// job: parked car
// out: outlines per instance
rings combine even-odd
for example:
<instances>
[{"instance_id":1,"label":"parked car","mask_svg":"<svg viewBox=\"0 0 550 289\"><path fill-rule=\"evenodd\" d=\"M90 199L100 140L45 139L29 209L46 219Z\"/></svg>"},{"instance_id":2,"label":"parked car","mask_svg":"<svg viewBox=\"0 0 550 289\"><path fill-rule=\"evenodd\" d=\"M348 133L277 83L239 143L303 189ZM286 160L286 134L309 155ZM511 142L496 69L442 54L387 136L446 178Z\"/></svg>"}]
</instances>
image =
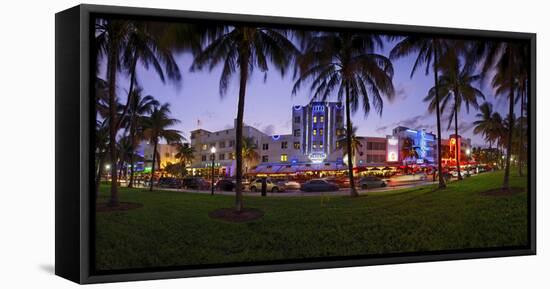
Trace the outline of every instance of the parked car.
<instances>
[{"instance_id":1,"label":"parked car","mask_svg":"<svg viewBox=\"0 0 550 289\"><path fill-rule=\"evenodd\" d=\"M222 180L218 180L215 184L215 188L218 190L223 191L233 191L235 187L235 184L233 180L231 179L220 179Z\"/></svg>"},{"instance_id":2,"label":"parked car","mask_svg":"<svg viewBox=\"0 0 550 289\"><path fill-rule=\"evenodd\" d=\"M275 182L270 179L266 179L266 190L272 192L280 192L285 191L285 187L284 184ZM254 192L261 191L262 187L262 180L263 179L259 178L254 180L249 184L250 191Z\"/></svg>"},{"instance_id":3,"label":"parked car","mask_svg":"<svg viewBox=\"0 0 550 289\"><path fill-rule=\"evenodd\" d=\"M451 171L450 173L452 176L453 177L457 178L458 176L458 172L455 170ZM460 173L461 177L465 177L467 173L465 171L461 170Z\"/></svg>"},{"instance_id":4,"label":"parked car","mask_svg":"<svg viewBox=\"0 0 550 289\"><path fill-rule=\"evenodd\" d=\"M301 187L300 183L296 181L290 180L283 180L276 183L281 184L284 186L285 190L299 190Z\"/></svg>"},{"instance_id":5,"label":"parked car","mask_svg":"<svg viewBox=\"0 0 550 289\"><path fill-rule=\"evenodd\" d=\"M182 181L182 186L183 188L199 190L205 190L210 188L210 182L209 182L204 179L200 177L187 177L189 178L184 178Z\"/></svg>"},{"instance_id":6,"label":"parked car","mask_svg":"<svg viewBox=\"0 0 550 289\"><path fill-rule=\"evenodd\" d=\"M339 190L339 186L324 179L315 179L308 181L301 186L301 190L306 192L327 191L337 191Z\"/></svg>"},{"instance_id":7,"label":"parked car","mask_svg":"<svg viewBox=\"0 0 550 289\"><path fill-rule=\"evenodd\" d=\"M407 182L422 181L427 180L427 175L424 173L417 173L415 174L408 174L396 175L392 176L389 180L391 182L399 183L400 182Z\"/></svg>"},{"instance_id":8,"label":"parked car","mask_svg":"<svg viewBox=\"0 0 550 289\"><path fill-rule=\"evenodd\" d=\"M170 177L163 177L162 179L161 177L157 183L158 188L159 187L166 188L181 188L181 181L178 180L178 179Z\"/></svg>"},{"instance_id":9,"label":"parked car","mask_svg":"<svg viewBox=\"0 0 550 289\"><path fill-rule=\"evenodd\" d=\"M358 185L361 189L365 189L382 187L386 187L387 185L385 181L377 177L373 176L365 176L367 177L363 177L359 180Z\"/></svg>"},{"instance_id":10,"label":"parked car","mask_svg":"<svg viewBox=\"0 0 550 289\"><path fill-rule=\"evenodd\" d=\"M329 182L336 184L340 188L349 188L350 186L350 182L349 177L327 177L323 179Z\"/></svg>"}]
</instances>

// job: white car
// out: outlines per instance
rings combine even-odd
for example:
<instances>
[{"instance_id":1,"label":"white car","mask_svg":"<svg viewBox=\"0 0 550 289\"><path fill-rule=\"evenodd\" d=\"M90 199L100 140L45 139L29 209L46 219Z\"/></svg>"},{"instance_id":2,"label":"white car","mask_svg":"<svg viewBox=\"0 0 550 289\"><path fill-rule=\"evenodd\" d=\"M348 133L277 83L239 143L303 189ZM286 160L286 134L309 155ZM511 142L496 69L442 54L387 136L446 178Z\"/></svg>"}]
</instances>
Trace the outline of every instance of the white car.
<instances>
[{"instance_id":1,"label":"white car","mask_svg":"<svg viewBox=\"0 0 550 289\"><path fill-rule=\"evenodd\" d=\"M452 176L453 177L457 178L458 177L458 173L455 169L455 171L452 171L450 172ZM467 173L461 170L460 173L461 177L465 177L465 176Z\"/></svg>"},{"instance_id":2,"label":"white car","mask_svg":"<svg viewBox=\"0 0 550 289\"><path fill-rule=\"evenodd\" d=\"M395 183L404 182L422 181L427 180L427 175L424 173L417 173L415 174L411 174L395 175L391 177L388 181Z\"/></svg>"},{"instance_id":3,"label":"white car","mask_svg":"<svg viewBox=\"0 0 550 289\"><path fill-rule=\"evenodd\" d=\"M281 192L285 191L285 189L284 185L273 182L271 179L267 179L266 182L266 190L270 192ZM261 191L262 189L262 179L260 178L252 181L249 185L250 191L254 192Z\"/></svg>"},{"instance_id":4,"label":"white car","mask_svg":"<svg viewBox=\"0 0 550 289\"><path fill-rule=\"evenodd\" d=\"M300 190L301 186L298 182L290 180L282 180L284 181L280 181L276 183L279 184L287 190Z\"/></svg>"}]
</instances>

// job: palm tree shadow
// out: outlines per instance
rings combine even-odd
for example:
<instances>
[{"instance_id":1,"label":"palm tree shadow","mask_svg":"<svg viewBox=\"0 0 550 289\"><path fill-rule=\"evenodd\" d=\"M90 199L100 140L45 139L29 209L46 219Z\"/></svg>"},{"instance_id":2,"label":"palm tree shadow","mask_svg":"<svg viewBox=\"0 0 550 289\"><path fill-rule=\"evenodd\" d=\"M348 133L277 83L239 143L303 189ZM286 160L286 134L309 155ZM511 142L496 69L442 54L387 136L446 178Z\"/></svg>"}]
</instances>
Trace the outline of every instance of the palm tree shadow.
<instances>
[{"instance_id":1,"label":"palm tree shadow","mask_svg":"<svg viewBox=\"0 0 550 289\"><path fill-rule=\"evenodd\" d=\"M42 264L38 267L43 271L49 274L54 275L55 273L55 268L53 264Z\"/></svg>"}]
</instances>

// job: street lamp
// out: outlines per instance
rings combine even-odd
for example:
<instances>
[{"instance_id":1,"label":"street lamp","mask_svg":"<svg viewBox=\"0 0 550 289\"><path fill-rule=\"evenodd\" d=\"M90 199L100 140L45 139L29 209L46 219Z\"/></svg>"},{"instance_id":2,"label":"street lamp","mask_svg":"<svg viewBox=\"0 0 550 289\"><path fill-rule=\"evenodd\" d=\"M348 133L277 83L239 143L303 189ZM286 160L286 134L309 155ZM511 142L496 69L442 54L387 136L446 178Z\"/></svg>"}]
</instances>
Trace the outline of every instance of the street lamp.
<instances>
[{"instance_id":1,"label":"street lamp","mask_svg":"<svg viewBox=\"0 0 550 289\"><path fill-rule=\"evenodd\" d=\"M469 178L470 174L470 156L471 152L470 149L466 149L467 161L468 165L467 163L467 175Z\"/></svg>"},{"instance_id":2,"label":"street lamp","mask_svg":"<svg viewBox=\"0 0 550 289\"><path fill-rule=\"evenodd\" d=\"M213 146L210 151L211 151L211 161L212 159L211 168L211 195L214 195L214 168L215 162L214 164L215 158L216 148Z\"/></svg>"}]
</instances>

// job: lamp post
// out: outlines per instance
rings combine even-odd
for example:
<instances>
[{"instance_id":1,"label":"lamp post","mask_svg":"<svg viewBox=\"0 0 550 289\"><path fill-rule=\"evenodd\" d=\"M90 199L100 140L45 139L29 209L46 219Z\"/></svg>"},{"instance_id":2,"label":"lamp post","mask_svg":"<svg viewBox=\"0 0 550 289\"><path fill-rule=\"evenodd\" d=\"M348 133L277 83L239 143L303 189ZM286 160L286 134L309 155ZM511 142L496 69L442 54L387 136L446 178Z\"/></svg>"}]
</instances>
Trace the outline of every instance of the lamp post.
<instances>
[{"instance_id":1,"label":"lamp post","mask_svg":"<svg viewBox=\"0 0 550 289\"><path fill-rule=\"evenodd\" d=\"M211 151L211 161L212 159L211 167L211 195L214 195L214 172L215 158L216 148L213 146L210 151Z\"/></svg>"},{"instance_id":2,"label":"lamp post","mask_svg":"<svg viewBox=\"0 0 550 289\"><path fill-rule=\"evenodd\" d=\"M467 161L468 162L467 167L467 175L469 178L470 174L470 156L471 152L470 149L466 149Z\"/></svg>"}]
</instances>

